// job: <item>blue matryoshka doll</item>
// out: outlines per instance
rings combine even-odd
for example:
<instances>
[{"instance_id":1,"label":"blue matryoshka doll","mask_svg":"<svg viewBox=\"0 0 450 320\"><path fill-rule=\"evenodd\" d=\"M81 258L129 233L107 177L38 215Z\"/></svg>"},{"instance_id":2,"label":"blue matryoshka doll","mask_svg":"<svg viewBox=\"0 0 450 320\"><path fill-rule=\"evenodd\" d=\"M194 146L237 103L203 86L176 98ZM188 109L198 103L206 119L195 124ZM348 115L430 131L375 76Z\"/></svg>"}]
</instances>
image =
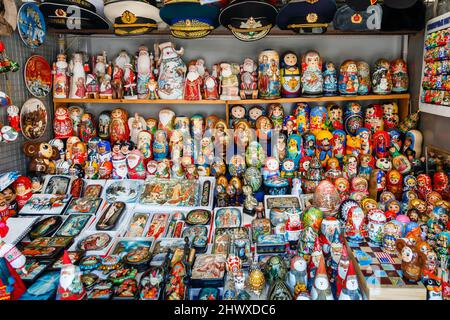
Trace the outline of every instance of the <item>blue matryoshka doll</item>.
<instances>
[{"instance_id":1,"label":"blue matryoshka doll","mask_svg":"<svg viewBox=\"0 0 450 320\"><path fill-rule=\"evenodd\" d=\"M294 111L294 115L296 118L297 131L299 134L303 134L309 132L310 128L310 106L306 103L297 103L296 109Z\"/></svg>"},{"instance_id":2,"label":"blue matryoshka doll","mask_svg":"<svg viewBox=\"0 0 450 320\"><path fill-rule=\"evenodd\" d=\"M362 128L364 124L362 108L361 105L355 102L351 102L345 105L344 114L344 128L348 135L355 136L357 131L361 128Z\"/></svg>"},{"instance_id":3,"label":"blue matryoshka doll","mask_svg":"<svg viewBox=\"0 0 450 320\"><path fill-rule=\"evenodd\" d=\"M325 96L332 96L337 95L338 91L338 90L337 72L334 63L330 61L325 64L323 74L323 92Z\"/></svg>"},{"instance_id":4,"label":"blue matryoshka doll","mask_svg":"<svg viewBox=\"0 0 450 320\"><path fill-rule=\"evenodd\" d=\"M96 159L97 155L97 146L101 140L99 137L91 137L87 143L88 149L88 160L91 161Z\"/></svg>"},{"instance_id":5,"label":"blue matryoshka doll","mask_svg":"<svg viewBox=\"0 0 450 320\"><path fill-rule=\"evenodd\" d=\"M334 130L333 133L332 148L333 156L338 159L341 165L346 151L346 133L342 130Z\"/></svg>"},{"instance_id":6,"label":"blue matryoshka doll","mask_svg":"<svg viewBox=\"0 0 450 320\"><path fill-rule=\"evenodd\" d=\"M111 149L110 142L108 141L101 140L97 145L97 152L96 159L98 163L100 163L111 160Z\"/></svg>"},{"instance_id":7,"label":"blue matryoshka doll","mask_svg":"<svg viewBox=\"0 0 450 320\"><path fill-rule=\"evenodd\" d=\"M310 118L310 132L316 135L319 132L323 129L325 129L327 124L328 119L328 115L326 107L322 106L315 106L311 109Z\"/></svg>"},{"instance_id":8,"label":"blue matryoshka doll","mask_svg":"<svg viewBox=\"0 0 450 320\"><path fill-rule=\"evenodd\" d=\"M393 129L387 132L390 136L390 147L393 147L397 150L395 151L400 151L402 146L401 134L400 131L396 130L397 129Z\"/></svg>"},{"instance_id":9,"label":"blue matryoshka doll","mask_svg":"<svg viewBox=\"0 0 450 320\"><path fill-rule=\"evenodd\" d=\"M304 149L305 155L311 157L315 155L316 149L316 139L315 135L311 133L308 133L304 135Z\"/></svg>"},{"instance_id":10,"label":"blue matryoshka doll","mask_svg":"<svg viewBox=\"0 0 450 320\"><path fill-rule=\"evenodd\" d=\"M165 131L160 129L155 132L155 138L152 145L154 160L159 161L160 161L168 156L169 148L167 140L167 135Z\"/></svg>"},{"instance_id":11,"label":"blue matryoshka doll","mask_svg":"<svg viewBox=\"0 0 450 320\"><path fill-rule=\"evenodd\" d=\"M290 159L294 160L295 168L298 168L298 166L300 159L303 155L304 154L302 137L297 134L293 134L288 137L287 142L287 152L286 159Z\"/></svg>"},{"instance_id":12,"label":"blue matryoshka doll","mask_svg":"<svg viewBox=\"0 0 450 320\"><path fill-rule=\"evenodd\" d=\"M372 146L371 131L364 127L359 129L358 129L356 133L359 138L360 142L360 148L361 154L372 154Z\"/></svg>"}]
</instances>

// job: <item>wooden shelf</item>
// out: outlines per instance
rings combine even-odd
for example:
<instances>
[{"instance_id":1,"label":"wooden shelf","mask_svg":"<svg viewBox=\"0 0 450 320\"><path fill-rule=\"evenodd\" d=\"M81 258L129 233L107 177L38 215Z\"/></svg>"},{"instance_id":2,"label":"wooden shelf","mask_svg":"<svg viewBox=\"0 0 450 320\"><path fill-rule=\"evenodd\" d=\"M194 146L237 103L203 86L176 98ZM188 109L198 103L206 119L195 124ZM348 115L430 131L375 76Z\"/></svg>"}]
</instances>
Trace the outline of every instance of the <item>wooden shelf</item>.
<instances>
[{"instance_id":1,"label":"wooden shelf","mask_svg":"<svg viewBox=\"0 0 450 320\"><path fill-rule=\"evenodd\" d=\"M166 100L162 99L156 100L124 99L52 99L55 104L79 103L80 104L157 104L161 105L174 104L199 105L199 104L210 105L223 105L228 104L232 105L237 104L259 104L282 103L313 102L326 102L349 101L385 100L410 100L410 93L405 93L403 94L375 95L353 96L332 96L310 97L283 98L270 100L262 99L230 100Z\"/></svg>"}]
</instances>

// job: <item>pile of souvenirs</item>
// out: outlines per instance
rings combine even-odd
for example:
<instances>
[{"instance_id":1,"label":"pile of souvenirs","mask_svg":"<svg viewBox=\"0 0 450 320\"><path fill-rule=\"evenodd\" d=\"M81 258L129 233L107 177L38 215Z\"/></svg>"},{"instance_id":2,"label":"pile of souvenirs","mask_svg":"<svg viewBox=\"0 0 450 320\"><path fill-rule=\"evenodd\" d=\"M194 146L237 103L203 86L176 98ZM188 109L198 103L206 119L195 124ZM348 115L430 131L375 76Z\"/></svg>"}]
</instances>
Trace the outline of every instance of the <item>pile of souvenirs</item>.
<instances>
[{"instance_id":1,"label":"pile of souvenirs","mask_svg":"<svg viewBox=\"0 0 450 320\"><path fill-rule=\"evenodd\" d=\"M338 70L331 61L324 63L319 53L313 50L305 52L299 60L295 52L289 51L283 54L280 61L279 54L274 50L266 50L260 53L257 62L250 58L245 58L242 64L226 62L214 64L209 71L203 58L192 60L186 64L181 58L184 52L183 47L176 51L174 43L166 42L154 45L154 54L142 45L135 56L131 56L123 49L112 62L107 60L106 52L89 57L82 53L74 53L68 65L65 54L59 54L53 66L54 80L54 98L82 99L86 98L103 99L152 99L216 100L264 99L275 99L281 97L317 96L356 95L402 93L408 90L409 81L406 62L402 59L397 59L391 62L385 59L377 59L371 71L368 63L364 61L345 60Z\"/></svg>"},{"instance_id":2,"label":"pile of souvenirs","mask_svg":"<svg viewBox=\"0 0 450 320\"><path fill-rule=\"evenodd\" d=\"M356 104L315 106L299 103L291 115L287 115L281 105L273 103L265 110L259 106L234 105L230 111L230 124L213 116L177 116L169 109L160 110L159 119L145 119L137 114L128 118L124 109L101 113L97 127L92 115L78 106L57 108L54 123L55 139L47 143L25 142L24 151L30 158L29 177L7 174L0 178L1 231L2 283L2 297L28 299L92 299L360 299L367 296L358 277L364 261L354 257L356 248L368 244L385 254L383 262L396 272L395 283L420 286L430 299L448 299L449 209L448 163L437 157L426 160L422 154L422 134L416 129L419 116L416 112L400 122L396 102L363 106ZM24 219L32 219L26 229ZM388 262L401 259L396 265Z\"/></svg>"}]
</instances>

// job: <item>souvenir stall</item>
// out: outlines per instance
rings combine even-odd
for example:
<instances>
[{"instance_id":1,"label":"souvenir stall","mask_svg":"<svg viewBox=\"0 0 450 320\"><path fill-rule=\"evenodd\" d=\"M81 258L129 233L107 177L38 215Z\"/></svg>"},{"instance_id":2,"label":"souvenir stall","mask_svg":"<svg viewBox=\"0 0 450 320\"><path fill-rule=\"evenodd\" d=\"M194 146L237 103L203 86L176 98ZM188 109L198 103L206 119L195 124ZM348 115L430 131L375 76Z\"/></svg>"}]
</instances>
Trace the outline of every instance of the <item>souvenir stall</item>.
<instances>
[{"instance_id":1,"label":"souvenir stall","mask_svg":"<svg viewBox=\"0 0 450 320\"><path fill-rule=\"evenodd\" d=\"M0 149L0 300L98 300L121 299L156 300L323 300L450 299L448 272L450 247L449 133L449 69L450 15L438 1L408 0L205 1L179 0L110 0L19 2L2 0L4 24L0 24L0 110L2 118Z\"/></svg>"}]
</instances>

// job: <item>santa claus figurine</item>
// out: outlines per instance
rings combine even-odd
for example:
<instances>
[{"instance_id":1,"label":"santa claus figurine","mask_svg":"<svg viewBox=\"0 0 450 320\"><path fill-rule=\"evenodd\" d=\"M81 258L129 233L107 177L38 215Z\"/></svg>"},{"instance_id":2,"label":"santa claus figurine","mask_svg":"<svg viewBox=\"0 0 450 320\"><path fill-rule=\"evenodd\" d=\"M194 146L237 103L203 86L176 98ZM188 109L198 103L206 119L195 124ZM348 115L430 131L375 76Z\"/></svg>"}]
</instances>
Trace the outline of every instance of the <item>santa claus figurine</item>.
<instances>
[{"instance_id":1,"label":"santa claus figurine","mask_svg":"<svg viewBox=\"0 0 450 320\"><path fill-rule=\"evenodd\" d=\"M319 265L314 280L313 286L311 292L311 296L312 300L334 300L331 289L325 266L325 262L322 254L320 258Z\"/></svg>"},{"instance_id":2,"label":"santa claus figurine","mask_svg":"<svg viewBox=\"0 0 450 320\"><path fill-rule=\"evenodd\" d=\"M335 296L338 297L340 296L340 293L344 285L348 270L350 261L348 255L346 246L344 244L341 257L339 261L336 278L335 281Z\"/></svg>"},{"instance_id":3,"label":"santa claus figurine","mask_svg":"<svg viewBox=\"0 0 450 320\"><path fill-rule=\"evenodd\" d=\"M19 210L21 209L32 195L32 187L31 189L32 184L30 178L24 176L21 176L14 182L13 186L15 190L18 209Z\"/></svg>"},{"instance_id":4,"label":"santa claus figurine","mask_svg":"<svg viewBox=\"0 0 450 320\"><path fill-rule=\"evenodd\" d=\"M136 80L136 76L134 71L133 71L131 63L128 63L124 65L124 98L127 99L137 99Z\"/></svg>"},{"instance_id":5,"label":"santa claus figurine","mask_svg":"<svg viewBox=\"0 0 450 320\"><path fill-rule=\"evenodd\" d=\"M350 259L348 270L345 281L345 285L342 289L339 295L339 300L363 300L361 292L359 288L358 281L354 268L352 261Z\"/></svg>"},{"instance_id":6,"label":"santa claus figurine","mask_svg":"<svg viewBox=\"0 0 450 320\"><path fill-rule=\"evenodd\" d=\"M14 105L11 105L7 107L7 111L8 117L7 116L9 126L16 130L16 131L20 131L20 124L19 109L18 107Z\"/></svg>"},{"instance_id":7,"label":"santa claus figurine","mask_svg":"<svg viewBox=\"0 0 450 320\"><path fill-rule=\"evenodd\" d=\"M64 251L63 260L63 266L62 264L56 299L59 300L81 300L86 296L86 292L81 281L81 274L79 269L77 266L73 265L71 261L67 251Z\"/></svg>"},{"instance_id":8,"label":"santa claus figurine","mask_svg":"<svg viewBox=\"0 0 450 320\"><path fill-rule=\"evenodd\" d=\"M140 150L135 149L135 150L130 151L127 156L128 178L133 179L145 179L146 175L146 169L144 165L144 157Z\"/></svg>"},{"instance_id":9,"label":"santa claus figurine","mask_svg":"<svg viewBox=\"0 0 450 320\"><path fill-rule=\"evenodd\" d=\"M367 231L364 211L356 204L349 209L348 214L346 221L345 228L345 234L350 242L359 243L363 242L367 235Z\"/></svg>"},{"instance_id":10,"label":"santa claus figurine","mask_svg":"<svg viewBox=\"0 0 450 320\"><path fill-rule=\"evenodd\" d=\"M70 120L69 112L67 108L63 106L57 106L55 112L55 117L53 125L54 128L55 138L59 139L63 139L68 138L74 135L73 124L71 118Z\"/></svg>"},{"instance_id":11,"label":"santa claus figurine","mask_svg":"<svg viewBox=\"0 0 450 320\"><path fill-rule=\"evenodd\" d=\"M203 85L204 94L204 98L207 100L215 100L219 99L218 76L218 74L219 66L216 64L212 66L212 71L210 74L208 70L205 70Z\"/></svg>"},{"instance_id":12,"label":"santa claus figurine","mask_svg":"<svg viewBox=\"0 0 450 320\"><path fill-rule=\"evenodd\" d=\"M184 99L187 100L200 100L202 99L201 92L201 88L202 80L195 64L191 64L188 69L188 71L185 82L184 95Z\"/></svg>"}]
</instances>

